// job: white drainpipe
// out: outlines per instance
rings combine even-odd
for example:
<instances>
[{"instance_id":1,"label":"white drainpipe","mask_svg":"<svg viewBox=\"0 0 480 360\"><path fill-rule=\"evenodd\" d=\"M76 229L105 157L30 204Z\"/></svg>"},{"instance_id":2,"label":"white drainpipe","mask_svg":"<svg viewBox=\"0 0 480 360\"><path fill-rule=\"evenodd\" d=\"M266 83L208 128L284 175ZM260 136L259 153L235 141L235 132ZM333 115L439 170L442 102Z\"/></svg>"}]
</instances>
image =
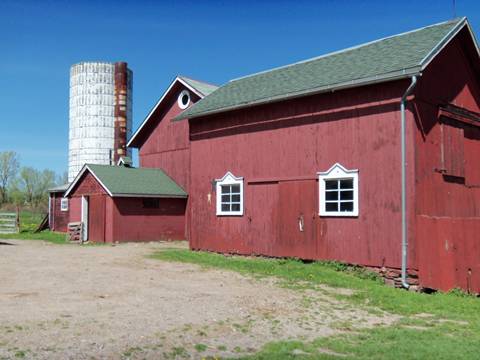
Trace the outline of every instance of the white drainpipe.
<instances>
[{"instance_id":1,"label":"white drainpipe","mask_svg":"<svg viewBox=\"0 0 480 360\"><path fill-rule=\"evenodd\" d=\"M412 76L410 85L402 97L400 105L401 119L401 204L402 226L402 263L401 274L402 286L407 289L411 286L407 282L407 261L408 241L407 234L408 228L406 214L406 169L407 165L406 158L406 124L405 107L407 98L411 93L416 85L417 81L417 76Z\"/></svg>"}]
</instances>

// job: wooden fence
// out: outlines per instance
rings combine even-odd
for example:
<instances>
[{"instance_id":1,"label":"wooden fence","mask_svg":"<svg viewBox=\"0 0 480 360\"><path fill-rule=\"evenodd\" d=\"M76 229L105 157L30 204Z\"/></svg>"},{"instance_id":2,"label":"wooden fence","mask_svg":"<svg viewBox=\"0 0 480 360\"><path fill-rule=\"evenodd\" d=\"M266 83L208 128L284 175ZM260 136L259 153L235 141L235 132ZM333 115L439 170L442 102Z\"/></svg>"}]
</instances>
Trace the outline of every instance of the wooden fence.
<instances>
[{"instance_id":1,"label":"wooden fence","mask_svg":"<svg viewBox=\"0 0 480 360\"><path fill-rule=\"evenodd\" d=\"M19 231L19 221L18 214L16 213L0 213L0 234L5 234L18 233Z\"/></svg>"}]
</instances>

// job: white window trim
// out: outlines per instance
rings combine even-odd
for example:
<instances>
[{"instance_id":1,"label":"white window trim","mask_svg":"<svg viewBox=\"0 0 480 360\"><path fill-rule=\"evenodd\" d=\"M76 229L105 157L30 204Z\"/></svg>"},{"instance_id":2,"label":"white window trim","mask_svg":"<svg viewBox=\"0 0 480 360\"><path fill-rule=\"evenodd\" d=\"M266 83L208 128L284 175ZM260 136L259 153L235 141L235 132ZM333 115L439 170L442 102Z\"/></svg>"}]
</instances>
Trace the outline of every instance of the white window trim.
<instances>
[{"instance_id":1,"label":"white window trim","mask_svg":"<svg viewBox=\"0 0 480 360\"><path fill-rule=\"evenodd\" d=\"M191 99L190 92L187 90L183 90L179 95L177 101L177 103L180 109L185 109L190 105ZM186 104L183 104L182 99L186 94L188 96L188 100Z\"/></svg>"},{"instance_id":2,"label":"white window trim","mask_svg":"<svg viewBox=\"0 0 480 360\"><path fill-rule=\"evenodd\" d=\"M67 198L62 198L61 201L60 206L60 210L65 212L69 210L69 199Z\"/></svg>"},{"instance_id":3,"label":"white window trim","mask_svg":"<svg viewBox=\"0 0 480 360\"><path fill-rule=\"evenodd\" d=\"M243 177L235 177L231 172L227 172L221 179L216 179L216 216L243 216L244 198ZM221 185L236 185L240 185L240 211L222 211L221 206Z\"/></svg>"},{"instance_id":4,"label":"white window trim","mask_svg":"<svg viewBox=\"0 0 480 360\"><path fill-rule=\"evenodd\" d=\"M359 213L358 186L358 169L350 170L346 169L341 164L337 163L325 172L317 172L319 183L319 216L336 217L357 217ZM348 212L340 211L334 212L326 211L325 186L325 180L340 180L342 179L353 179L353 211Z\"/></svg>"}]
</instances>

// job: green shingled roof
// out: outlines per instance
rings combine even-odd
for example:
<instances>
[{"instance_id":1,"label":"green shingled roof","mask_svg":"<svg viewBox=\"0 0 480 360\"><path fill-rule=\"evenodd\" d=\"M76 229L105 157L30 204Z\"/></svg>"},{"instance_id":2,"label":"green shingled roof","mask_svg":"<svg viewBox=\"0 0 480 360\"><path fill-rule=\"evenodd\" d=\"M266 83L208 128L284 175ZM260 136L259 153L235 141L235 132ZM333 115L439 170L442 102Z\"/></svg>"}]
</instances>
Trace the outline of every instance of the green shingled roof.
<instances>
[{"instance_id":1,"label":"green shingled roof","mask_svg":"<svg viewBox=\"0 0 480 360\"><path fill-rule=\"evenodd\" d=\"M53 187L49 189L48 188L48 192L64 192L68 189L69 185L68 183L66 184L65 184Z\"/></svg>"},{"instance_id":2,"label":"green shingled roof","mask_svg":"<svg viewBox=\"0 0 480 360\"><path fill-rule=\"evenodd\" d=\"M161 169L141 168L132 168L121 166L98 165L86 164L84 168L79 174L86 170L91 171L111 196L135 196L170 197L178 197L183 198L187 197L187 193L167 175ZM80 174L68 188L67 195L75 186L75 185L82 176Z\"/></svg>"},{"instance_id":3,"label":"green shingled roof","mask_svg":"<svg viewBox=\"0 0 480 360\"><path fill-rule=\"evenodd\" d=\"M268 102L331 90L337 88L358 86L374 82L392 80L418 73L454 34L467 23L466 18L461 18L426 27L337 52L279 68L234 80L221 87L180 114L175 120L187 118L192 118Z\"/></svg>"},{"instance_id":4,"label":"green shingled roof","mask_svg":"<svg viewBox=\"0 0 480 360\"><path fill-rule=\"evenodd\" d=\"M218 86L211 84L192 79L184 76L179 76L179 78L186 82L186 83L199 92L203 95L205 96L210 94L218 88Z\"/></svg>"}]
</instances>

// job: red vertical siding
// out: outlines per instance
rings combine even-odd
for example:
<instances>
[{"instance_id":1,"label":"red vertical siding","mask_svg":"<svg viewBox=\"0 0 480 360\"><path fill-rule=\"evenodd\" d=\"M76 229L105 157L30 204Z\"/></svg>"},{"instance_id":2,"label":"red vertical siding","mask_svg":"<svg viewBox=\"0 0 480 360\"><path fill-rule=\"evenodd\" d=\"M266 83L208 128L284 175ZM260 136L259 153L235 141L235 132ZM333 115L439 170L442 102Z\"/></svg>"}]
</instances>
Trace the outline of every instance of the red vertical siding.
<instances>
[{"instance_id":1,"label":"red vertical siding","mask_svg":"<svg viewBox=\"0 0 480 360\"><path fill-rule=\"evenodd\" d=\"M69 221L70 205L68 211L61 211L61 200L63 197L63 193L50 193L50 210L49 208L50 214L50 230L58 232L67 232L67 226Z\"/></svg>"},{"instance_id":2,"label":"red vertical siding","mask_svg":"<svg viewBox=\"0 0 480 360\"><path fill-rule=\"evenodd\" d=\"M460 177L465 177L464 154L465 156L464 147L464 129L461 127L457 127L446 124L441 124L440 128L442 135L441 143L442 161L442 170L445 175Z\"/></svg>"},{"instance_id":3,"label":"red vertical siding","mask_svg":"<svg viewBox=\"0 0 480 360\"><path fill-rule=\"evenodd\" d=\"M303 181L292 181L280 182L278 187L279 195L279 202L275 205L279 208L278 221L278 235L274 243L273 254L276 256L292 256L305 259L312 259L317 258L317 239L315 236L315 220L318 215L318 200L317 182L314 180L305 180ZM321 243L321 236L319 239Z\"/></svg>"},{"instance_id":4,"label":"red vertical siding","mask_svg":"<svg viewBox=\"0 0 480 360\"><path fill-rule=\"evenodd\" d=\"M106 195L107 193L105 190L90 172L86 171L82 177L77 183L76 187L72 191L70 194L71 197L80 197L84 195Z\"/></svg>"},{"instance_id":5,"label":"red vertical siding","mask_svg":"<svg viewBox=\"0 0 480 360\"><path fill-rule=\"evenodd\" d=\"M69 222L80 222L81 220L81 197L71 197L69 200Z\"/></svg>"},{"instance_id":6,"label":"red vertical siding","mask_svg":"<svg viewBox=\"0 0 480 360\"><path fill-rule=\"evenodd\" d=\"M106 201L107 195L90 195L89 198L89 203L88 236L89 241L97 243L101 243L105 242L105 224L107 219L106 216Z\"/></svg>"},{"instance_id":7,"label":"red vertical siding","mask_svg":"<svg viewBox=\"0 0 480 360\"><path fill-rule=\"evenodd\" d=\"M473 65L471 43L466 42L465 32L446 47L440 55L430 65L424 73L416 90L415 103L416 107L415 120L419 130L416 135L416 149L415 153L417 234L416 239L419 251L419 279L422 286L447 290L457 287L480 293L480 249L478 243L478 235L480 220L480 189L477 185L480 179L478 160L480 156L480 129L443 117L439 119L439 107L451 104L473 112L480 112L480 93L478 83L478 65Z\"/></svg>"},{"instance_id":8,"label":"red vertical siding","mask_svg":"<svg viewBox=\"0 0 480 360\"><path fill-rule=\"evenodd\" d=\"M275 256L295 256L318 259L332 259L366 265L400 267L400 185L399 98L408 86L407 81L302 98L190 121L191 135L191 247L225 252L254 253ZM350 169L359 169L360 216L356 218L326 218L318 216L318 193L316 175L318 171L326 171L337 162ZM222 176L228 171L245 178L245 215L241 217L216 217L215 212L215 196L211 181ZM413 166L408 168L409 206L413 205ZM412 116L409 112L408 137L412 140L415 129ZM413 141L406 144L409 163L413 164ZM410 233L414 231L412 206L409 211ZM304 217L304 231L300 233L298 223L300 216ZM410 267L415 268L415 254L412 246Z\"/></svg>"},{"instance_id":9,"label":"red vertical siding","mask_svg":"<svg viewBox=\"0 0 480 360\"><path fill-rule=\"evenodd\" d=\"M143 140L139 150L139 158L141 167L161 168L181 186L188 192L189 154L189 132L188 121L172 121L173 118L182 112L177 103L178 96L185 87L179 83L176 83L162 103L151 116L148 127L149 129L148 134ZM199 97L191 92L191 102L194 103L199 100Z\"/></svg>"},{"instance_id":10,"label":"red vertical siding","mask_svg":"<svg viewBox=\"0 0 480 360\"><path fill-rule=\"evenodd\" d=\"M80 179L78 184L71 194L73 200L78 201L79 209L80 205L81 196L89 196L89 240L93 242L110 242L172 240L185 239L185 219L186 199L159 199L160 206L156 208L143 208L143 198L113 198L109 196L93 176L88 172Z\"/></svg>"},{"instance_id":11,"label":"red vertical siding","mask_svg":"<svg viewBox=\"0 0 480 360\"><path fill-rule=\"evenodd\" d=\"M183 240L185 228L185 213L186 199L159 199L160 207L152 209L143 207L143 198L113 198L112 214L113 236L111 240L120 242L125 241L145 241L168 240Z\"/></svg>"}]
</instances>

